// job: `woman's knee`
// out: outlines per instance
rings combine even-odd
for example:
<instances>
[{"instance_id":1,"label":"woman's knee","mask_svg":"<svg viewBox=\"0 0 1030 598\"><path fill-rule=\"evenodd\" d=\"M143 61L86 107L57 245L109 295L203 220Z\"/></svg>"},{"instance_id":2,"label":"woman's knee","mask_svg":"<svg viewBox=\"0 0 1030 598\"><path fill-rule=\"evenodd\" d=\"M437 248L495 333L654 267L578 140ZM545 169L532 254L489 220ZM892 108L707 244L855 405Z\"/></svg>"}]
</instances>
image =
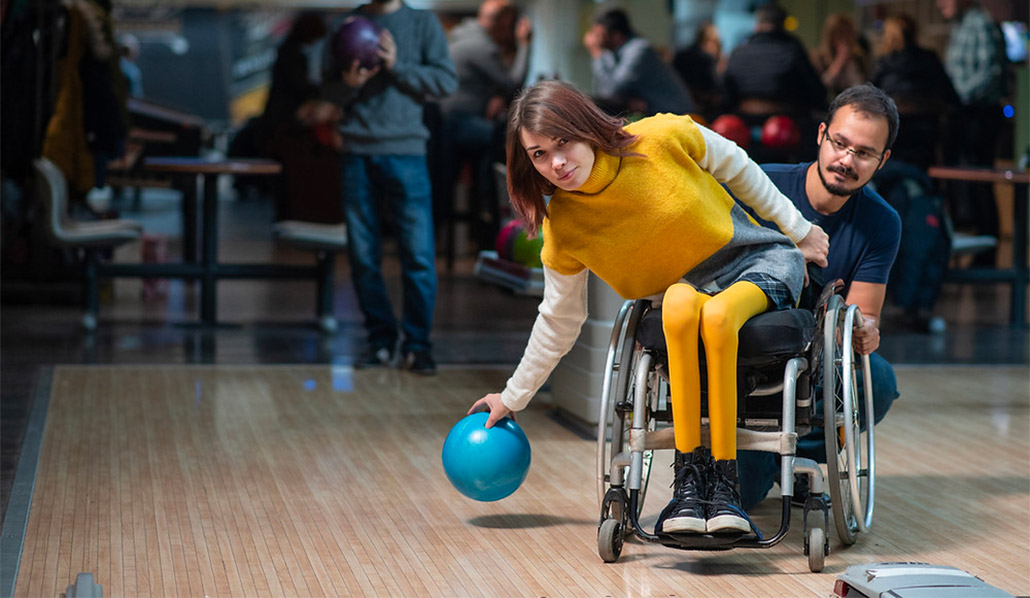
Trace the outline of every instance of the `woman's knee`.
<instances>
[{"instance_id":1,"label":"woman's knee","mask_svg":"<svg viewBox=\"0 0 1030 598\"><path fill-rule=\"evenodd\" d=\"M662 312L663 328L667 336L696 328L698 322L701 305L700 294L690 285L680 283L674 285L667 290L662 303Z\"/></svg>"},{"instance_id":2,"label":"woman's knee","mask_svg":"<svg viewBox=\"0 0 1030 598\"><path fill-rule=\"evenodd\" d=\"M724 302L709 301L705 306L701 314L700 323L700 333L706 347L711 351L717 350L721 347L733 346L736 342L738 330L730 305Z\"/></svg>"}]
</instances>

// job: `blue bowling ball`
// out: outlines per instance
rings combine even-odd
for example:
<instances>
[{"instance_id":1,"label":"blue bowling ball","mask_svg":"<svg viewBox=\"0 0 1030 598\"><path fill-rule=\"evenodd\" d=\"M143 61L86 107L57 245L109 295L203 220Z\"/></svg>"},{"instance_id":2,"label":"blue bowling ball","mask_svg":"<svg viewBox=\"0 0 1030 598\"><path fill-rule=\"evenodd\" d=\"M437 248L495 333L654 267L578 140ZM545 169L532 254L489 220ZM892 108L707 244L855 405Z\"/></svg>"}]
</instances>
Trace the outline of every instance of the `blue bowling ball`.
<instances>
[{"instance_id":1,"label":"blue bowling ball","mask_svg":"<svg viewBox=\"0 0 1030 598\"><path fill-rule=\"evenodd\" d=\"M443 445L442 458L444 469L449 480L458 491L472 499L485 502L500 500L515 492L527 476L531 460L531 451L528 439L522 429L513 419L505 418L489 429L484 428L488 412L479 412L467 416L458 422L450 431Z\"/></svg>"}]
</instances>

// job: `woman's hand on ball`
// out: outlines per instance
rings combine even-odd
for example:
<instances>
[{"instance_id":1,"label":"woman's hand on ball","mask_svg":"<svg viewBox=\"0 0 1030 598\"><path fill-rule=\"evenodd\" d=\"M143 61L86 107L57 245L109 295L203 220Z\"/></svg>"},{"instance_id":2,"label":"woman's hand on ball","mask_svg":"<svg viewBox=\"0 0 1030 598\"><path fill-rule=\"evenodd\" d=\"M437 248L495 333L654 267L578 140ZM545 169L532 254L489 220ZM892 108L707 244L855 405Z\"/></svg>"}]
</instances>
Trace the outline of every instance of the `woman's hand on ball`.
<instances>
[{"instance_id":1,"label":"woman's hand on ball","mask_svg":"<svg viewBox=\"0 0 1030 598\"><path fill-rule=\"evenodd\" d=\"M508 415L514 420L516 415L502 403L500 393L492 393L485 396L474 403L468 412L470 414L481 411L488 410L490 414L485 424L485 428L491 428L499 421Z\"/></svg>"}]
</instances>

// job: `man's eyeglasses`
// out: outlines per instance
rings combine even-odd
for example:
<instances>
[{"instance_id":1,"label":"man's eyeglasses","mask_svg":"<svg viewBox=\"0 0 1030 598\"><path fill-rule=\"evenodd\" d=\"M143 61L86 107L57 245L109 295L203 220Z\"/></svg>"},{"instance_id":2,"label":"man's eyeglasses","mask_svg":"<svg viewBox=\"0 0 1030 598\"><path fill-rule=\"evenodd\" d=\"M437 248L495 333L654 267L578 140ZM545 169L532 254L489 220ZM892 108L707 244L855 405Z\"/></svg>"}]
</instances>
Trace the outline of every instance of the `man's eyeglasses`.
<instances>
[{"instance_id":1,"label":"man's eyeglasses","mask_svg":"<svg viewBox=\"0 0 1030 598\"><path fill-rule=\"evenodd\" d=\"M884 152L878 154L863 150L857 150L850 147L844 143L828 135L828 130L824 130L823 140L828 141L833 150L839 155L846 153L850 153L856 161L869 165L880 161Z\"/></svg>"}]
</instances>

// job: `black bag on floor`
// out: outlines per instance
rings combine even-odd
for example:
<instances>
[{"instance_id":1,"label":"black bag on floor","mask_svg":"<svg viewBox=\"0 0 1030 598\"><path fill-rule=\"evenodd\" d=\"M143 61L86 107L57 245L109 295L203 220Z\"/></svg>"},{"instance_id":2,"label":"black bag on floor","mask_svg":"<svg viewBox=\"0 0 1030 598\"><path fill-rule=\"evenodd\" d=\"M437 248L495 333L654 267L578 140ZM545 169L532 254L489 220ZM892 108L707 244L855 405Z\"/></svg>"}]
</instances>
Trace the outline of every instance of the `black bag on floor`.
<instances>
[{"instance_id":1,"label":"black bag on floor","mask_svg":"<svg viewBox=\"0 0 1030 598\"><path fill-rule=\"evenodd\" d=\"M909 313L930 312L934 305L947 270L951 246L942 197L934 193L929 177L919 167L893 160L886 163L873 179L876 189L898 213L902 222L902 236L897 257L890 274L888 292L893 302Z\"/></svg>"}]
</instances>

